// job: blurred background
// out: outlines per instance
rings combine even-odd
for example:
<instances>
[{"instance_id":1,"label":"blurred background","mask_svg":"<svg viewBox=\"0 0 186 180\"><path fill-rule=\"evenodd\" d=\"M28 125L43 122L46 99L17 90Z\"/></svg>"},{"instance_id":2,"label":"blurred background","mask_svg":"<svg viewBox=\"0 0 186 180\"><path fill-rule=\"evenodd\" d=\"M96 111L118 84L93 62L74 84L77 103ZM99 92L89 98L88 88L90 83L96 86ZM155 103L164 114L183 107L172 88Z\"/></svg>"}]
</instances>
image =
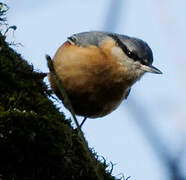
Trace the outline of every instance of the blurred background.
<instances>
[{"instance_id":1,"label":"blurred background","mask_svg":"<svg viewBox=\"0 0 186 180\"><path fill-rule=\"evenodd\" d=\"M185 22L186 12L186 0L139 0L101 0L97 1L77 0L54 0L56 1L47 0L43 1L7 0L2 2L10 7L7 17L9 25L16 25L18 29L14 32L10 29L8 33L7 41L16 43L20 43L24 46L13 46L13 48L25 58L37 70L44 72L48 72L45 57L45 53L49 54L53 57L58 47L65 41L67 37L75 33L93 30L100 30L119 33L140 38L147 42L153 50L154 58L154 65L164 73L163 75L147 74L138 82L134 85L128 99L121 104L117 110L104 118L92 119L87 120L83 127L83 130L90 147L94 149L98 154L105 157L108 163L111 161L114 165L113 175L117 177L126 177L131 176L130 180L155 180L159 179L168 180L186 180L186 92L186 73L185 69L186 65L186 26ZM68 117L70 116L61 104L57 104ZM83 118L79 116L79 121Z\"/></svg>"}]
</instances>

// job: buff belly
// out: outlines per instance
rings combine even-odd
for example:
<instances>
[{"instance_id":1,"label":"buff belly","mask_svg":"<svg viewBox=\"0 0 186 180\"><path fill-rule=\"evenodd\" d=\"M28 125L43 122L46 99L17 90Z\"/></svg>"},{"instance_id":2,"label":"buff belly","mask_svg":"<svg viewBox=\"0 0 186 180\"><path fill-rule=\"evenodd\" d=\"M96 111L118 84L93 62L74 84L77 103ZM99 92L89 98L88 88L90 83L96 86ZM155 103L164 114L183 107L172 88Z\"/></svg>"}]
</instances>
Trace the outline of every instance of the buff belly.
<instances>
[{"instance_id":1,"label":"buff belly","mask_svg":"<svg viewBox=\"0 0 186 180\"><path fill-rule=\"evenodd\" d=\"M125 97L130 87L132 82L123 76L126 73L124 68L118 63L116 59L110 58L112 57L109 51L106 50L110 48L109 45L113 47L113 42L110 42L110 44L106 44L101 50L95 46L83 47L79 47L68 42L66 42L59 48L53 60L56 72L61 79L69 97L74 110L77 115L93 118L100 117L106 115L115 110ZM62 100L63 99L56 85L53 74L49 73L49 78L52 88L58 97Z\"/></svg>"}]
</instances>

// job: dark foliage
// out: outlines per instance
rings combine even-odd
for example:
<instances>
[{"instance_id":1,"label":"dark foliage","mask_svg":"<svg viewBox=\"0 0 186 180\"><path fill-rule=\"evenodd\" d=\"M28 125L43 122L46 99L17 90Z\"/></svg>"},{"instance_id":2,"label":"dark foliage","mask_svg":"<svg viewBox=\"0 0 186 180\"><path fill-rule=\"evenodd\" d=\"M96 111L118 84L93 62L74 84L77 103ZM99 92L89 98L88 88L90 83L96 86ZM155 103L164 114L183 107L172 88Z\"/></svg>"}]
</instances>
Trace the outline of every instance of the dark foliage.
<instances>
[{"instance_id":1,"label":"dark foliage","mask_svg":"<svg viewBox=\"0 0 186 180\"><path fill-rule=\"evenodd\" d=\"M42 78L43 74L34 71L32 66L22 59L21 56L11 49L5 41L5 37L1 35L0 38L0 175L2 175L2 179L9 180L15 179L24 180L31 180L42 179L47 180L72 179L76 180L83 179L95 180L96 178L89 159L84 151L81 140L78 135L77 131L72 128L69 120L66 120L64 116L53 104L49 98L50 94ZM91 153L96 167L97 165L98 172L103 179L114 179L106 169L108 164L99 162L95 153Z\"/></svg>"}]
</instances>

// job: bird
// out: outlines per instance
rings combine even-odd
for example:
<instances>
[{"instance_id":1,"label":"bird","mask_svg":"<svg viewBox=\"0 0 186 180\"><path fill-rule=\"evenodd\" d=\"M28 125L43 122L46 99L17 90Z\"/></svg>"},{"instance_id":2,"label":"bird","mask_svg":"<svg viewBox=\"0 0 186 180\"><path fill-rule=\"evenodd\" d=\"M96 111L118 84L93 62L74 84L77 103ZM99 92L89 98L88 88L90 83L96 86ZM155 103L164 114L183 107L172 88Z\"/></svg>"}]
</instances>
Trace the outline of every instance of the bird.
<instances>
[{"instance_id":1,"label":"bird","mask_svg":"<svg viewBox=\"0 0 186 180\"><path fill-rule=\"evenodd\" d=\"M137 38L115 33L99 31L91 31L87 32L83 32L75 34L67 38L67 39L58 49L53 59L54 69L61 80L70 100L75 113L80 116L84 116L83 124L87 118L95 118L102 117L112 112L120 105L123 100L127 99L131 90L132 85L142 77L147 72L159 74L163 74L160 70L152 65L153 61L153 54L151 49L145 41ZM63 101L63 98L55 81L54 73L50 72L49 75L49 80L51 87L56 95Z\"/></svg>"}]
</instances>

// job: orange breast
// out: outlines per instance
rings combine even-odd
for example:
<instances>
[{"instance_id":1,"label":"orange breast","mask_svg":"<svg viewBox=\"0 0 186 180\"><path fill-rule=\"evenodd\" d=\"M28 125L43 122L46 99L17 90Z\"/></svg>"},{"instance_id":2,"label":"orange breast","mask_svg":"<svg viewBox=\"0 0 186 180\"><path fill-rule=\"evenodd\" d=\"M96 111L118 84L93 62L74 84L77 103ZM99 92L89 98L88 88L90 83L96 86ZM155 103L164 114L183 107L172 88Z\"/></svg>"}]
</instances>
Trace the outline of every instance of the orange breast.
<instances>
[{"instance_id":1,"label":"orange breast","mask_svg":"<svg viewBox=\"0 0 186 180\"><path fill-rule=\"evenodd\" d=\"M115 44L113 40L109 40L102 44L100 50L97 46L80 47L72 44L68 42L64 43L58 50L53 60L55 69L57 73L61 79L66 89L76 114L88 117L96 117L103 116L113 111L121 102L125 98L126 92L129 88L129 84L132 83L127 81L124 77L125 69L121 65L117 63L117 59L113 58L110 50ZM61 97L58 91L52 74L51 73L49 77L51 84L51 86L60 99Z\"/></svg>"}]
</instances>

